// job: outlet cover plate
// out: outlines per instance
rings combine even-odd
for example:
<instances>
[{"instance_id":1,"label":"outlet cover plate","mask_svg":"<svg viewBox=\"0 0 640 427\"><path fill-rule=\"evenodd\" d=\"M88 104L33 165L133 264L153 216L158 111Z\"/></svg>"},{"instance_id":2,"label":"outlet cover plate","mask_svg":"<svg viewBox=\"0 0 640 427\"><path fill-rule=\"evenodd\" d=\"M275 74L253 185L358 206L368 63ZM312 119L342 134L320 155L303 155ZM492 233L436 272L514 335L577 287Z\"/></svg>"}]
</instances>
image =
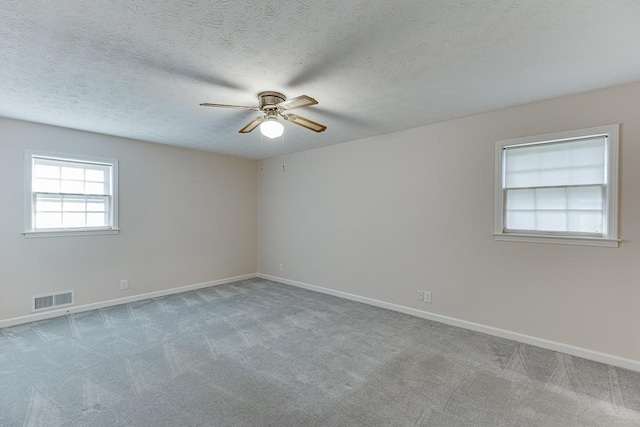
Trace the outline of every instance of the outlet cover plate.
<instances>
[{"instance_id":1,"label":"outlet cover plate","mask_svg":"<svg viewBox=\"0 0 640 427\"><path fill-rule=\"evenodd\" d=\"M432 293L429 291L424 291L423 294L423 301L427 303L432 303Z\"/></svg>"}]
</instances>

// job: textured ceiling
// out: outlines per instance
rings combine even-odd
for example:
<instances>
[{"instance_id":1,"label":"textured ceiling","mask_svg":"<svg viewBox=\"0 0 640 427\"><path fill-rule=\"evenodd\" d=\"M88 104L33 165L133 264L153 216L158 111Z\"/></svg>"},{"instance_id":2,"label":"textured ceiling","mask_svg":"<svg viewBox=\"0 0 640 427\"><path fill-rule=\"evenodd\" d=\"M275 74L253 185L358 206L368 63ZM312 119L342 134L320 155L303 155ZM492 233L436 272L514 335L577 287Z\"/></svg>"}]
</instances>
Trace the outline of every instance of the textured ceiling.
<instances>
[{"instance_id":1,"label":"textured ceiling","mask_svg":"<svg viewBox=\"0 0 640 427\"><path fill-rule=\"evenodd\" d=\"M329 130L320 135L285 122L285 152L298 151L535 101L640 80L640 0L407 0L396 2L381 0L216 0L3 0L0 10L0 116L32 121L252 158L266 157L282 152L281 141L261 140L259 130L245 136L236 132L259 113L198 107L201 102L255 105L257 92L274 89L291 98L305 93L318 99L319 105L294 112L327 125Z\"/></svg>"}]
</instances>

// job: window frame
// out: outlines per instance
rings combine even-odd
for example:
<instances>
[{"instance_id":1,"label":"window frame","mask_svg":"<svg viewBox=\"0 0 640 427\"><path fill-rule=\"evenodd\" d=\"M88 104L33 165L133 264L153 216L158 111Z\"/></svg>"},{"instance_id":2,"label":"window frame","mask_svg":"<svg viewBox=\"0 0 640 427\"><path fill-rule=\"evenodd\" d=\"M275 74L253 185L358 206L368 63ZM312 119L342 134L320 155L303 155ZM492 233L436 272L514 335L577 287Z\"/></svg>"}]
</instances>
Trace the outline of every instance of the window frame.
<instances>
[{"instance_id":1,"label":"window frame","mask_svg":"<svg viewBox=\"0 0 640 427\"><path fill-rule=\"evenodd\" d=\"M607 125L568 131L529 136L495 141L495 182L494 231L493 236L496 241L504 241L559 244L591 246L618 247L620 240L618 236L618 202L619 156L619 124ZM606 226L606 232L601 236L593 236L578 234L570 232L527 232L507 231L504 225L505 216L504 183L504 159L505 147L513 146L563 142L583 139L597 136L606 136L605 163L606 172L605 195L605 206L604 211Z\"/></svg>"},{"instance_id":2,"label":"window frame","mask_svg":"<svg viewBox=\"0 0 640 427\"><path fill-rule=\"evenodd\" d=\"M27 149L24 158L25 167L24 188L24 228L23 235L27 238L83 236L118 234L118 160L73 154L68 154ZM48 160L81 163L92 163L109 167L111 171L110 182L110 198L111 202L109 219L111 224L106 227L60 228L52 229L35 229L33 224L34 218L33 212L34 208L33 176L33 158L42 158ZM59 193L63 195L72 193Z\"/></svg>"}]
</instances>

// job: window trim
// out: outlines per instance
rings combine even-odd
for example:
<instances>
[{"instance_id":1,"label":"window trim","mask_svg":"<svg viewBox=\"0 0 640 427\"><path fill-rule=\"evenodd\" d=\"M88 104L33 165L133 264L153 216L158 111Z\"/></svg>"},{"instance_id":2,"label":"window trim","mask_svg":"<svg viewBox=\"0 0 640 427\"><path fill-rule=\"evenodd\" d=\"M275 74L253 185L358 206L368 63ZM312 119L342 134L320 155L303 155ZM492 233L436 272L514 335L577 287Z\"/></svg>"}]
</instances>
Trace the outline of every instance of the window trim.
<instances>
[{"instance_id":1,"label":"window trim","mask_svg":"<svg viewBox=\"0 0 640 427\"><path fill-rule=\"evenodd\" d=\"M96 157L43 151L27 149L25 152L24 162L25 166L24 171L24 229L23 234L25 238L69 237L74 236L85 236L119 234L118 221L118 160L114 159ZM33 229L33 203L32 180L33 176L32 169L34 157L41 157L54 160L74 162L78 163L81 162L101 164L111 167L111 180L110 178L112 204L111 209L111 226L107 227L95 227L60 229Z\"/></svg>"},{"instance_id":2,"label":"window trim","mask_svg":"<svg viewBox=\"0 0 640 427\"><path fill-rule=\"evenodd\" d=\"M619 140L619 124L607 125L568 131L529 136L496 141L495 145L494 230L493 236L496 241L504 241L560 244L590 246L618 247L621 240L618 236L618 218ZM546 233L506 232L504 226L504 172L503 168L504 148L508 146L523 145L542 143L552 143L603 135L607 135L607 148L605 152L605 162L607 181L604 213L606 217L607 233L601 237L584 235L552 233Z\"/></svg>"}]
</instances>

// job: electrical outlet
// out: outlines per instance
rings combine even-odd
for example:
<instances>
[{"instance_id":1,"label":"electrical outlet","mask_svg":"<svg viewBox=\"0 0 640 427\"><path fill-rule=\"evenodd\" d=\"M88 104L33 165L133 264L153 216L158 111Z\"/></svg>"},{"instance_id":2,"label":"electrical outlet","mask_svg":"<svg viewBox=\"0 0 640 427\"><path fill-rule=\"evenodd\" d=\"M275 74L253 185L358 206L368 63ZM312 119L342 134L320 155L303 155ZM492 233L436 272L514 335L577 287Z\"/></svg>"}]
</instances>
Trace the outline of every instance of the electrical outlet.
<instances>
[{"instance_id":1,"label":"electrical outlet","mask_svg":"<svg viewBox=\"0 0 640 427\"><path fill-rule=\"evenodd\" d=\"M120 288L121 290L125 290L128 289L128 279L122 279L120 282Z\"/></svg>"},{"instance_id":2,"label":"electrical outlet","mask_svg":"<svg viewBox=\"0 0 640 427\"><path fill-rule=\"evenodd\" d=\"M424 301L424 291L418 291L418 300L423 301Z\"/></svg>"},{"instance_id":3,"label":"electrical outlet","mask_svg":"<svg viewBox=\"0 0 640 427\"><path fill-rule=\"evenodd\" d=\"M432 292L428 291L423 291L423 301L426 303L432 303Z\"/></svg>"},{"instance_id":4,"label":"electrical outlet","mask_svg":"<svg viewBox=\"0 0 640 427\"><path fill-rule=\"evenodd\" d=\"M283 264L279 264L279 271L282 272L283 272L284 268Z\"/></svg>"}]
</instances>

